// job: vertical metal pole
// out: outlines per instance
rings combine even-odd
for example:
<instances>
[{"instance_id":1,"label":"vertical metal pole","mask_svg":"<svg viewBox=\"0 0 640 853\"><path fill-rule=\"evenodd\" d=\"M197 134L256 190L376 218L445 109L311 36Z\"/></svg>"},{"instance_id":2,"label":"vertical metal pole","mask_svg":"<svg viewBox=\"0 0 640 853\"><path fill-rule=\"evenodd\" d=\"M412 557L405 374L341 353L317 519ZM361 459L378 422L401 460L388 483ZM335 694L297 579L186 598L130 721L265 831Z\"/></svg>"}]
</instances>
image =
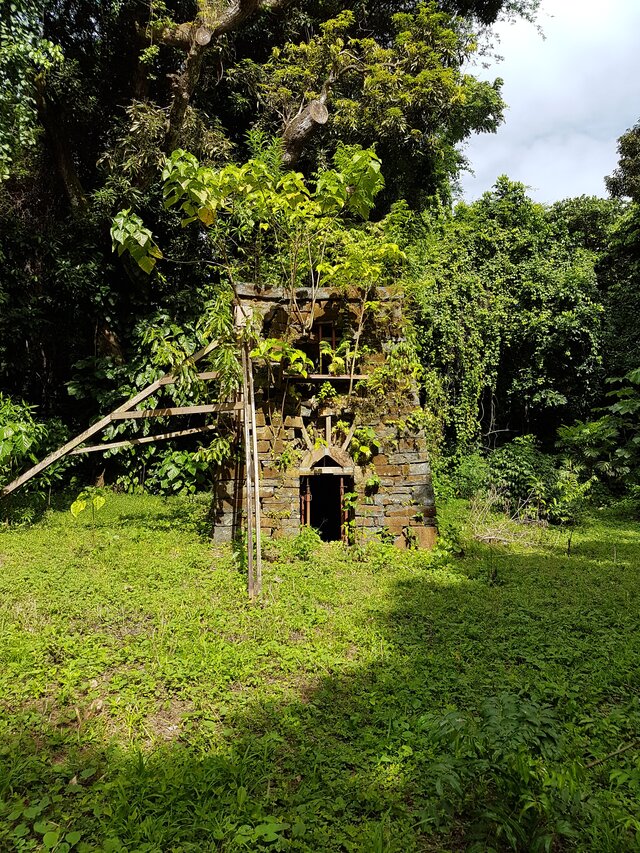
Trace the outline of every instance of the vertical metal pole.
<instances>
[{"instance_id":1,"label":"vertical metal pole","mask_svg":"<svg viewBox=\"0 0 640 853\"><path fill-rule=\"evenodd\" d=\"M306 487L306 493L305 497L306 503L306 525L310 526L310 522L311 514L310 516L311 502L311 497L310 478L311 477L307 476Z\"/></svg>"}]
</instances>

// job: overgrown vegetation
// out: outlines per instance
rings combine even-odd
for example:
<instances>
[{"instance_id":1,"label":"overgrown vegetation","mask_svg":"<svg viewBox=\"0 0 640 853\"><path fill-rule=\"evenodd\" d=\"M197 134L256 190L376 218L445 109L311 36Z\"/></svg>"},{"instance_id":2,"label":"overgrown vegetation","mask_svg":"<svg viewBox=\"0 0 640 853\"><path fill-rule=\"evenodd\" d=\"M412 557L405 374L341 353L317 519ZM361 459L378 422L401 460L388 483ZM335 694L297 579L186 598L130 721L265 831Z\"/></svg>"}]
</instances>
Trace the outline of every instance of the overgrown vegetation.
<instances>
[{"instance_id":1,"label":"overgrown vegetation","mask_svg":"<svg viewBox=\"0 0 640 853\"><path fill-rule=\"evenodd\" d=\"M319 347L320 372L333 379L316 388L317 406L351 408L332 433L364 470L381 450L373 429L357 424L357 414L386 405L399 438L415 429L427 435L438 502L439 541L433 553L391 551L384 543L364 547L348 520L348 548L324 546L308 527L292 540L265 542L265 594L255 607L243 598L246 548L211 549L208 497L216 467L234 460L240 448L231 420L221 413L207 438L110 448L99 467L77 456L63 460L0 507L0 848L19 851L143 853L215 850L367 851L631 851L640 848L638 601L640 474L640 125L620 136L618 167L606 181L612 199L580 197L540 206L505 175L476 203L454 201L465 138L497 129L504 111L500 83L477 80L471 62L491 50L491 25L503 18L534 15L538 0L345 0L341 2L122 0L13 0L0 8L0 488L75 433L171 369L177 377L144 404L190 406L205 399L193 356L205 343L219 342L206 367L217 375L208 392L228 401L241 376L232 313L238 286L245 282L286 293L289 321L280 337L261 339L247 317L242 343L270 380L306 379L313 363L302 347L314 314L298 310L296 292L329 288L351 302L349 321ZM104 438L151 437L149 419L108 425ZM300 461L300 447L286 446L272 462L283 474ZM385 352L370 350L367 335L384 327ZM381 479L369 469L365 500L376 500ZM344 507L352 509L358 493L345 492ZM317 448L330 438L310 431Z\"/></svg>"},{"instance_id":2,"label":"overgrown vegetation","mask_svg":"<svg viewBox=\"0 0 640 853\"><path fill-rule=\"evenodd\" d=\"M480 81L471 73L473 57L491 52L491 26L497 19L535 15L536 0L290 3L270 0L243 3L105 2L97 9L85 0L45 4L20 0L0 12L0 159L4 193L0 203L2 280L0 284L0 383L12 406L38 405L37 420L59 417L74 431L168 369L185 363L204 341L229 332L232 289L239 280L287 288L331 286L361 302L336 346L323 343L328 372L354 375L364 364L368 323L388 323L375 288L391 283L412 302L412 326L394 331L412 351L394 362L393 352L356 392L369 401L401 392L407 376L419 379L430 445L449 470L524 435L534 435L544 453L555 452L558 428L581 485L591 480L591 459L608 489L633 488L634 430L603 415L611 382L638 370L638 127L620 136L620 164L608 181L612 200L579 197L544 207L528 198L525 187L502 176L491 192L472 204L455 203L453 187L464 162L461 145L471 133L495 130L502 118L501 81ZM114 451L107 456L107 479L129 490L192 491L210 484L210 472L194 442ZM178 405L196 402L200 389L187 370L167 394ZM218 355L229 389L239 373L229 348ZM148 423L118 423L105 432L108 439L125 429L146 434ZM309 369L292 350L281 357L289 367ZM257 342L271 351L295 341ZM82 477L96 476L85 464Z\"/></svg>"},{"instance_id":3,"label":"overgrown vegetation","mask_svg":"<svg viewBox=\"0 0 640 853\"><path fill-rule=\"evenodd\" d=\"M401 553L382 545L357 553L338 545L323 545L311 534L268 544L264 598L258 607L245 602L243 577L229 549L212 549L205 536L207 504L203 499L110 495L93 522L86 512L73 519L67 498L38 524L0 531L0 766L0 847L9 850L107 851L214 850L368 851L593 849L603 853L636 850L640 842L638 757L640 628L637 617L640 532L619 511L609 510L578 530L568 559L563 534L535 526L509 546L483 542L469 534L475 519L460 501L441 508L441 527L454 533L465 556L455 558L449 550Z\"/></svg>"}]
</instances>

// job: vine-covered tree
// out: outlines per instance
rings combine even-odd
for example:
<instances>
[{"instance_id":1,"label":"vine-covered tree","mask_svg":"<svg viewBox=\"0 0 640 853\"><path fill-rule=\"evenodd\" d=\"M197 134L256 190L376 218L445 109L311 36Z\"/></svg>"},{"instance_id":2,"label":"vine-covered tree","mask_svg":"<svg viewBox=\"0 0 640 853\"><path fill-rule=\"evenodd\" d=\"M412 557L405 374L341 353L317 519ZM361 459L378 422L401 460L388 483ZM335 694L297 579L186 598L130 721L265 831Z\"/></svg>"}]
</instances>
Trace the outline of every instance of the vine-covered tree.
<instances>
[{"instance_id":1,"label":"vine-covered tree","mask_svg":"<svg viewBox=\"0 0 640 853\"><path fill-rule=\"evenodd\" d=\"M546 208L527 197L525 187L502 176L493 189L473 204L459 204L452 212L445 208L429 216L425 236L417 240L413 249L413 288L423 360L440 377L448 404L449 437L452 445L463 451L481 442L489 447L521 432L535 432L552 444L559 423L585 413L599 392L601 379L601 339L602 309L594 271L595 253L585 249L568 226L572 219L557 219L562 208Z\"/></svg>"},{"instance_id":2,"label":"vine-covered tree","mask_svg":"<svg viewBox=\"0 0 640 853\"><path fill-rule=\"evenodd\" d=\"M640 276L640 122L620 137L618 144L619 161L617 169L606 180L608 190L614 198L626 198L631 200L617 222L598 265L598 273L606 305L606 372L611 377L620 377L638 368L640 364L640 291L638 287Z\"/></svg>"}]
</instances>

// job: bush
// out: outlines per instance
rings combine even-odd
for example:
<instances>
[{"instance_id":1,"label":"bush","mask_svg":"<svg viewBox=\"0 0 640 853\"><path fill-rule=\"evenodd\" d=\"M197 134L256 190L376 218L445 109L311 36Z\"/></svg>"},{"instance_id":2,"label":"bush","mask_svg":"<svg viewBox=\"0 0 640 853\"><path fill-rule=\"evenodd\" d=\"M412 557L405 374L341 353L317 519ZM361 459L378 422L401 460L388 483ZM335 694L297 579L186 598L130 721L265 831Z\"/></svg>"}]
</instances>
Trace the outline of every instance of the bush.
<instances>
[{"instance_id":1,"label":"bush","mask_svg":"<svg viewBox=\"0 0 640 853\"><path fill-rule=\"evenodd\" d=\"M35 419L35 407L21 401L17 402L0 392L0 487L6 485L48 453L64 443L67 437L67 431L59 420L40 422ZM39 490L47 489L52 483L61 478L62 471L74 463L74 457L68 457L56 463L40 475L35 483Z\"/></svg>"},{"instance_id":2,"label":"bush","mask_svg":"<svg viewBox=\"0 0 640 853\"><path fill-rule=\"evenodd\" d=\"M433 786L429 799L438 803L432 814L433 823L440 827L454 824L462 813L468 826L467 837L469 851L482 851L503 849L537 851L559 850L567 839L573 839L588 819L582 786L583 770L577 763L558 768L562 753L559 746L561 731L560 722L551 708L533 700L509 694L486 698L476 713L452 711L439 721L433 735L440 742L441 758L432 766L428 784Z\"/></svg>"},{"instance_id":3,"label":"bush","mask_svg":"<svg viewBox=\"0 0 640 853\"><path fill-rule=\"evenodd\" d=\"M554 458L541 451L534 436L524 435L515 439L492 453L489 459L489 469L490 483L500 496L505 511L512 515L540 518L545 515L558 479L558 474Z\"/></svg>"},{"instance_id":4,"label":"bush","mask_svg":"<svg viewBox=\"0 0 640 853\"><path fill-rule=\"evenodd\" d=\"M488 486L490 478L490 467L488 461L478 451L460 459L452 475L455 490L458 497L469 499L479 492L485 490Z\"/></svg>"}]
</instances>

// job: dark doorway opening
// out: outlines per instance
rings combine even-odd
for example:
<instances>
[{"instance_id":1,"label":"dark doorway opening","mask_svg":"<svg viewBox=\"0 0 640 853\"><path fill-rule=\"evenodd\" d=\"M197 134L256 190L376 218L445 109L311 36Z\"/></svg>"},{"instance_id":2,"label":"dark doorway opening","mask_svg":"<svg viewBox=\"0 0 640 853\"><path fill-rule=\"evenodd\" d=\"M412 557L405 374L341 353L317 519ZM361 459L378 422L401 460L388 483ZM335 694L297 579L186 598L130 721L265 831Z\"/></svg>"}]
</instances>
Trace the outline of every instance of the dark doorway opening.
<instances>
[{"instance_id":1,"label":"dark doorway opening","mask_svg":"<svg viewBox=\"0 0 640 853\"><path fill-rule=\"evenodd\" d=\"M348 512L344 507L344 494L353 490L353 478L334 474L318 474L303 478L301 488L302 522L309 525L318 531L323 541L345 541L346 532L345 525L349 518Z\"/></svg>"}]
</instances>

